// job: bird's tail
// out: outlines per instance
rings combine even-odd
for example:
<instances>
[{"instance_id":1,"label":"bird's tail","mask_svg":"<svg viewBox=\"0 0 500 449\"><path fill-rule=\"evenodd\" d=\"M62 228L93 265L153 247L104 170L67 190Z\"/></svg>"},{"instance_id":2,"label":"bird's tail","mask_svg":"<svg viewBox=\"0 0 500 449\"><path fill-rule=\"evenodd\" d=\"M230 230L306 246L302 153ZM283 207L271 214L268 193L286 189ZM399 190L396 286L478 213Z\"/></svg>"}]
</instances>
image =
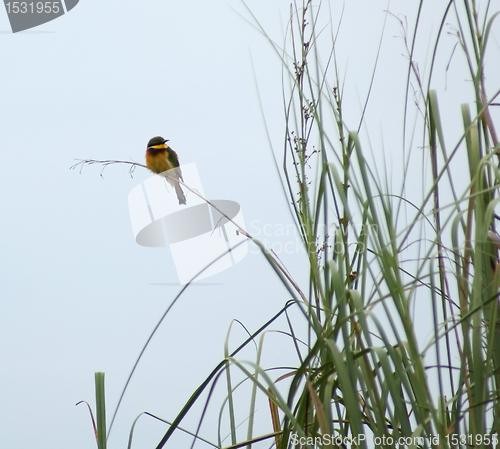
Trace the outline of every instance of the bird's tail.
<instances>
[{"instance_id":1,"label":"bird's tail","mask_svg":"<svg viewBox=\"0 0 500 449\"><path fill-rule=\"evenodd\" d=\"M185 206L186 202L186 199L184 194L179 183L177 182L175 185L175 189L178 199L180 205L184 204Z\"/></svg>"}]
</instances>

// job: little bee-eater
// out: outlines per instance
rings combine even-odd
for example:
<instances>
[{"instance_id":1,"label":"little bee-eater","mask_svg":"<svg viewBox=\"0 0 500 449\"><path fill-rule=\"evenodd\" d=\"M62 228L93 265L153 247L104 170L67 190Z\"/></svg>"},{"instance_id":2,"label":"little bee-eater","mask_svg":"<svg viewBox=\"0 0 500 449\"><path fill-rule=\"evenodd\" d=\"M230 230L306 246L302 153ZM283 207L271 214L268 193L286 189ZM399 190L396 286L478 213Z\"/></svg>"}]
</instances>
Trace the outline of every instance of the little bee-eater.
<instances>
[{"instance_id":1,"label":"little bee-eater","mask_svg":"<svg viewBox=\"0 0 500 449\"><path fill-rule=\"evenodd\" d=\"M175 189L178 198L179 204L186 204L186 199L179 183L179 180L183 180L179 162L177 154L166 144L167 140L160 136L157 136L150 139L147 146L146 156L146 166L153 172L159 174L168 171L165 176L170 185Z\"/></svg>"}]
</instances>

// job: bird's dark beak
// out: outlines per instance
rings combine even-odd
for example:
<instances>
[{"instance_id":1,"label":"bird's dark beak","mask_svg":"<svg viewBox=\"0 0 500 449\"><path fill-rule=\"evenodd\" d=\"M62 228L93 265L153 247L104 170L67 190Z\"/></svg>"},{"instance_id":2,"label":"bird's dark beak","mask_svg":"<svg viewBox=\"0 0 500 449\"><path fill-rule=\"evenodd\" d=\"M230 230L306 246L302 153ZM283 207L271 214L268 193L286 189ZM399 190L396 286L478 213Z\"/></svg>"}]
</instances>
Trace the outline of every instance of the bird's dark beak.
<instances>
[{"instance_id":1,"label":"bird's dark beak","mask_svg":"<svg viewBox=\"0 0 500 449\"><path fill-rule=\"evenodd\" d=\"M168 139L165 139L163 143L165 143L169 141Z\"/></svg>"}]
</instances>

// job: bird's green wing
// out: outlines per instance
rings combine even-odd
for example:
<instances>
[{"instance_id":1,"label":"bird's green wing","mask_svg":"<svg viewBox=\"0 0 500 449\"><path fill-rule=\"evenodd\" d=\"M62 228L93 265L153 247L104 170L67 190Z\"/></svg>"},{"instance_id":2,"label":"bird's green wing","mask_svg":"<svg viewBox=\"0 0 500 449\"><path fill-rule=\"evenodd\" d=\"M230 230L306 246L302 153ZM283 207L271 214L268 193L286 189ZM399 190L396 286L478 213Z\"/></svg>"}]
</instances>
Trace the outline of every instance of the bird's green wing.
<instances>
[{"instance_id":1,"label":"bird's green wing","mask_svg":"<svg viewBox=\"0 0 500 449\"><path fill-rule=\"evenodd\" d=\"M173 167L179 167L179 162L177 154L169 147L168 150L168 159L170 163L171 163Z\"/></svg>"}]
</instances>

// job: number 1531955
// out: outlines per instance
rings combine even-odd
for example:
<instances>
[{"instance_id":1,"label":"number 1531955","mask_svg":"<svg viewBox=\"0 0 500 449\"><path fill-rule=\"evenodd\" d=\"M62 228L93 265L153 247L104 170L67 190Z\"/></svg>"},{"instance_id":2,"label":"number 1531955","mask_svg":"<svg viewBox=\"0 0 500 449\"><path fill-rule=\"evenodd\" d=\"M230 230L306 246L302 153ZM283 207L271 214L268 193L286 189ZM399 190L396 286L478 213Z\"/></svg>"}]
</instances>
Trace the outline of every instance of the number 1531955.
<instances>
[{"instance_id":1,"label":"number 1531955","mask_svg":"<svg viewBox=\"0 0 500 449\"><path fill-rule=\"evenodd\" d=\"M24 14L42 13L51 14L58 14L61 9L60 1L49 1L43 2L10 2L6 3L7 12L17 14L17 13Z\"/></svg>"}]
</instances>

